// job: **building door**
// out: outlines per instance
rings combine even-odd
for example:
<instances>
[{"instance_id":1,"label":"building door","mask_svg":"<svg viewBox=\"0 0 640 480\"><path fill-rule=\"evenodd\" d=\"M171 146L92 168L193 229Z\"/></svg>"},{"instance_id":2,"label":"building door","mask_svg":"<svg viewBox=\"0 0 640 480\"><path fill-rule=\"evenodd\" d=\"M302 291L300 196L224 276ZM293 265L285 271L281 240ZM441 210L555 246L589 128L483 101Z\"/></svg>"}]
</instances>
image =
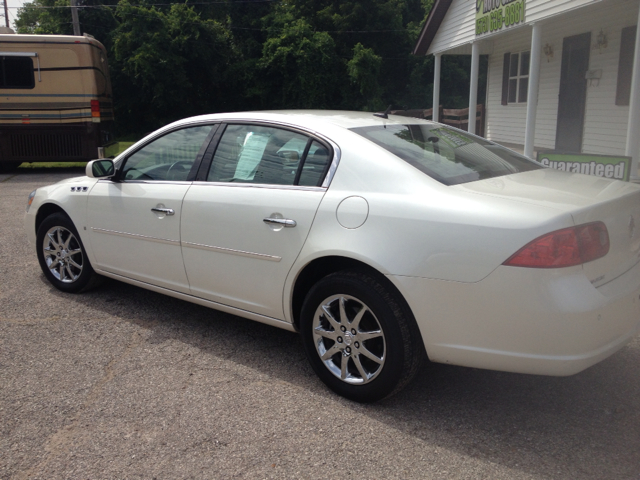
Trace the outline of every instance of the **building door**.
<instances>
[{"instance_id":1,"label":"building door","mask_svg":"<svg viewBox=\"0 0 640 480\"><path fill-rule=\"evenodd\" d=\"M581 152L585 110L587 82L585 77L589 64L590 42L591 32L564 38L563 45L557 123L556 142L556 150L567 152Z\"/></svg>"}]
</instances>

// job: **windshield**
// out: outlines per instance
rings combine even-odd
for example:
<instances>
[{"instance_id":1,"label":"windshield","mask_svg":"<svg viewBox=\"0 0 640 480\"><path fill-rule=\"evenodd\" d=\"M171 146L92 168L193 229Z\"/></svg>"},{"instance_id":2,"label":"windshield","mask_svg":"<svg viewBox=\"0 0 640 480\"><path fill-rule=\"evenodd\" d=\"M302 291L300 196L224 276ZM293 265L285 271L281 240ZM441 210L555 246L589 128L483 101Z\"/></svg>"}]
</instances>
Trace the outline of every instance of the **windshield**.
<instances>
[{"instance_id":1,"label":"windshield","mask_svg":"<svg viewBox=\"0 0 640 480\"><path fill-rule=\"evenodd\" d=\"M377 144L436 180L446 185L453 185L542 168L540 164L508 149L457 130L438 125L418 124L420 125L390 125L353 128L352 131Z\"/></svg>"}]
</instances>

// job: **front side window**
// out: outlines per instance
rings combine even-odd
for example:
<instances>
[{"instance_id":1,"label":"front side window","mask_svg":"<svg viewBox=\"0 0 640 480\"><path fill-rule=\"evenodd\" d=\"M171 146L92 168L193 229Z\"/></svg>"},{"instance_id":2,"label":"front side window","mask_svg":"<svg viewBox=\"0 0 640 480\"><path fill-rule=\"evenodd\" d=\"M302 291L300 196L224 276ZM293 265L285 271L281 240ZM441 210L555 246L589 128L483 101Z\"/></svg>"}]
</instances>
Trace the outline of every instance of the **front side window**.
<instances>
[{"instance_id":1,"label":"front side window","mask_svg":"<svg viewBox=\"0 0 640 480\"><path fill-rule=\"evenodd\" d=\"M443 126L415 124L416 125L395 125L360 127L351 130L377 144L429 176L446 185L453 185L542 168L538 163L498 145L489 142Z\"/></svg>"},{"instance_id":2,"label":"front side window","mask_svg":"<svg viewBox=\"0 0 640 480\"><path fill-rule=\"evenodd\" d=\"M127 180L185 181L186 181L200 151L214 126L211 125L186 128L169 133L155 140L138 150L127 158L122 169L122 179Z\"/></svg>"},{"instance_id":3,"label":"front side window","mask_svg":"<svg viewBox=\"0 0 640 480\"><path fill-rule=\"evenodd\" d=\"M0 55L0 88L5 88L32 89L35 85L33 63L31 57L4 56Z\"/></svg>"},{"instance_id":4,"label":"front side window","mask_svg":"<svg viewBox=\"0 0 640 480\"><path fill-rule=\"evenodd\" d=\"M255 125L228 125L216 150L207 180L211 182L224 182L287 185L320 186L330 163L330 151L319 142L303 134L279 128Z\"/></svg>"}]
</instances>

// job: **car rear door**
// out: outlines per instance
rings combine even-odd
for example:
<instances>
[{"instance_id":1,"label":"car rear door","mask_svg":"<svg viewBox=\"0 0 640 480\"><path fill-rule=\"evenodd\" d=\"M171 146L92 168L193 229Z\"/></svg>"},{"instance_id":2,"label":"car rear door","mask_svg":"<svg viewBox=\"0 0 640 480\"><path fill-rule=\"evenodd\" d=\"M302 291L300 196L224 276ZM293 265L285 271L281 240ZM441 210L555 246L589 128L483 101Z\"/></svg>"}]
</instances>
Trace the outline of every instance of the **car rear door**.
<instances>
[{"instance_id":1,"label":"car rear door","mask_svg":"<svg viewBox=\"0 0 640 480\"><path fill-rule=\"evenodd\" d=\"M180 226L183 199L191 184L206 148L217 125L192 125L174 130L154 139L134 152L125 159L114 180L99 180L88 196L88 217L90 242L96 259L95 268L101 270L189 294L189 286L183 263L180 242Z\"/></svg>"},{"instance_id":2,"label":"car rear door","mask_svg":"<svg viewBox=\"0 0 640 480\"><path fill-rule=\"evenodd\" d=\"M267 125L245 124L229 124L222 134L210 166L205 167L185 197L182 214L182 252L192 294L215 302L279 319L284 319L282 294L286 277L304 243L326 188L323 184L333 155L331 147L325 142L302 132Z\"/></svg>"}]
</instances>

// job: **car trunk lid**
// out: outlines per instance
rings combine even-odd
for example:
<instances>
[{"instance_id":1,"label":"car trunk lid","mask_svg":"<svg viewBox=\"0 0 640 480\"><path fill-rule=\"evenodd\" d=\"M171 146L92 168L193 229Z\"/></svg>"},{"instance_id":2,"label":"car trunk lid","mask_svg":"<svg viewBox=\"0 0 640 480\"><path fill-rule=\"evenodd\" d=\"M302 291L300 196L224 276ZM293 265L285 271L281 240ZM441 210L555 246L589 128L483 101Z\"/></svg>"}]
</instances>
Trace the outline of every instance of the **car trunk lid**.
<instances>
[{"instance_id":1,"label":"car trunk lid","mask_svg":"<svg viewBox=\"0 0 640 480\"><path fill-rule=\"evenodd\" d=\"M640 186L625 182L608 180L598 177L574 174L547 169L541 169L459 185L451 187L482 195L504 198L513 201L546 206L571 215L576 225L600 221L606 225L609 234L610 248L609 253L601 258L583 265L586 276L596 286L600 286L622 275L640 261Z\"/></svg>"}]
</instances>

